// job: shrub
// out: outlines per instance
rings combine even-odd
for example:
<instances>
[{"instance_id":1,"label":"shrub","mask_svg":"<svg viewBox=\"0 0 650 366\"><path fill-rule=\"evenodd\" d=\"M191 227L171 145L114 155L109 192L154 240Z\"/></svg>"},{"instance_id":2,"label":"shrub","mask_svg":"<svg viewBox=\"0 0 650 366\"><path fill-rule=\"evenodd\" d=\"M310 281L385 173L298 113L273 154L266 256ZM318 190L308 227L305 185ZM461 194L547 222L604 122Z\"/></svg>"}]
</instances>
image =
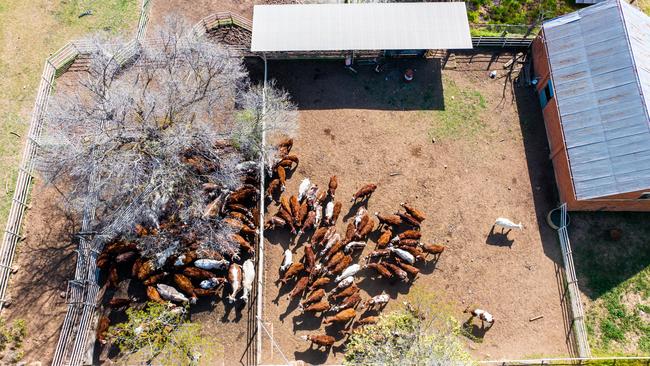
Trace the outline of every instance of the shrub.
<instances>
[{"instance_id":1,"label":"shrub","mask_svg":"<svg viewBox=\"0 0 650 366\"><path fill-rule=\"evenodd\" d=\"M143 361L150 363L166 365L180 365L196 363L200 359L208 358L212 356L215 350L214 344L209 344L200 334L200 325L191 323L187 320L187 308L178 307L149 302L144 309L129 308L126 312L128 320L109 328L108 333L108 339L118 346L127 363Z\"/></svg>"},{"instance_id":2,"label":"shrub","mask_svg":"<svg viewBox=\"0 0 650 366\"><path fill-rule=\"evenodd\" d=\"M474 364L459 337L460 333L460 324L451 316L449 307L439 302L433 295L427 294L414 288L403 308L381 316L377 324L365 327L352 334L346 348L345 359L345 364L360 364L367 365L372 364L393 365L416 364L454 364L459 365Z\"/></svg>"}]
</instances>

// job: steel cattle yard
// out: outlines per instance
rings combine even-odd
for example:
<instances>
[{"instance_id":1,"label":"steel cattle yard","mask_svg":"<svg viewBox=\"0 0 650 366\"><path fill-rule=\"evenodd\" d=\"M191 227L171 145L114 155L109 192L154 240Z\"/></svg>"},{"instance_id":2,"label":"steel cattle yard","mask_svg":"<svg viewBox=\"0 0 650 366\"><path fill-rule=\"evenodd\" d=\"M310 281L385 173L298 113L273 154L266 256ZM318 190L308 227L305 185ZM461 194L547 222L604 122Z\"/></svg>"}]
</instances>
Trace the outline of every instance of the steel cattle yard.
<instances>
[{"instance_id":1,"label":"steel cattle yard","mask_svg":"<svg viewBox=\"0 0 650 366\"><path fill-rule=\"evenodd\" d=\"M210 14L190 28L194 37L225 45L230 58L243 58L253 81L286 89L298 107L299 125L294 137L270 143L262 131L262 146L275 146L276 159L262 155L258 167L257 203L241 211L255 213L253 235L250 263L256 276L248 299L231 322L228 307L207 315L204 299L191 320L211 323L203 333L224 347L223 364L287 364L294 360L314 364L341 364L350 334L408 303L413 289L435 295L451 305L473 356L485 363L516 364L545 364L544 360L517 360L531 354L572 354L581 358L555 360L569 363L592 360L568 230L567 210L650 210L645 184L646 145L639 141L650 133L647 93L650 89L644 68L646 39L629 36L649 24L648 17L620 0L609 1L543 24L539 35L528 37L472 37L463 2L412 3L255 5L252 21L229 11ZM621 24L607 23L626 36L623 54L626 67L616 70L633 78L624 83L640 95L637 114L626 116L629 143L620 144L620 133L609 131L609 116L598 106L602 141L589 131L574 129L570 123L584 118L568 102L585 93L563 78L569 58L561 44L564 27L589 24L590 18L608 10L620 16ZM67 311L51 361L54 365L76 365L107 361L106 351L95 340L104 286L97 260L114 242L113 226L95 234L88 225L96 214L90 203L79 223L76 271L66 290ZM16 247L20 247L22 222L40 219L41 210L26 211L46 105L60 75L85 73L91 51L84 42L72 42L47 60L33 113L10 215L0 253L0 311L6 302ZM144 38L153 1L144 0L136 38L113 57L127 70L144 43L157 44L155 37ZM594 161L583 152L600 143L608 146L610 169L610 185L593 184ZM588 53L581 66L595 79L601 76L591 66L604 60ZM545 222L548 211L560 212L559 225L548 228ZM231 277L219 297L236 300ZM618 155L634 155L638 162L616 164ZM137 222L138 218L127 214L119 222ZM598 88L590 100L604 100ZM264 93L262 115L269 114ZM556 184L561 205L553 199ZM592 205L600 197L611 201Z\"/></svg>"}]
</instances>

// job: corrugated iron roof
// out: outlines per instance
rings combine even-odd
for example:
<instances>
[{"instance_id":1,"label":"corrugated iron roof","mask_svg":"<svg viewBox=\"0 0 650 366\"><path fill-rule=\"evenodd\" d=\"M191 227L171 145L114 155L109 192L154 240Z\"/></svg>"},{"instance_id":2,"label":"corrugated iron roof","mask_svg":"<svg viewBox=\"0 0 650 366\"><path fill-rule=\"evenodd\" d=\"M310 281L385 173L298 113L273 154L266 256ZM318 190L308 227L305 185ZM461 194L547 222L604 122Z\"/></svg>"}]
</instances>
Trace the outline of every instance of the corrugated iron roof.
<instances>
[{"instance_id":1,"label":"corrugated iron roof","mask_svg":"<svg viewBox=\"0 0 650 366\"><path fill-rule=\"evenodd\" d=\"M255 52L296 51L385 50L432 49L471 49L472 45L465 5L462 1L450 3L387 3L256 5L254 9L251 50Z\"/></svg>"},{"instance_id":2,"label":"corrugated iron roof","mask_svg":"<svg viewBox=\"0 0 650 366\"><path fill-rule=\"evenodd\" d=\"M575 191L577 199L589 199L642 190L650 189L650 66L650 18L637 9L623 1L608 0L598 4L544 23L543 27L552 73L553 88L561 118Z\"/></svg>"}]
</instances>

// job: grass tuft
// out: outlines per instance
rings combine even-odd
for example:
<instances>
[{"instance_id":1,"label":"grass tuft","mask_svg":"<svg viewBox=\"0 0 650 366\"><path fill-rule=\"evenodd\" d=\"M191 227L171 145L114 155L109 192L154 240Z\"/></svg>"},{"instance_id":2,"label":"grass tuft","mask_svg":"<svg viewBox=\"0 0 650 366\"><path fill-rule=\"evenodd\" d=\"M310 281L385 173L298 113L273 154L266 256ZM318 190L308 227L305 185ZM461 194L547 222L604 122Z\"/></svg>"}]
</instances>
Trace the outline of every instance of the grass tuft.
<instances>
[{"instance_id":1,"label":"grass tuft","mask_svg":"<svg viewBox=\"0 0 650 366\"><path fill-rule=\"evenodd\" d=\"M121 33L128 37L132 36L139 14L140 1L136 0L65 0L61 1L35 0L1 0L0 5L0 44L4 45L0 57L0 72L3 76L0 80L0 225L5 225L11 204L21 153L28 129L29 120L45 59L67 42L100 31L112 34ZM92 10L93 14L79 18L80 14L86 10Z\"/></svg>"},{"instance_id":2,"label":"grass tuft","mask_svg":"<svg viewBox=\"0 0 650 366\"><path fill-rule=\"evenodd\" d=\"M452 81L443 77L444 110L432 112L433 116L432 126L429 132L430 138L441 138L456 139L465 136L470 136L485 127L480 117L481 112L485 110L487 103L485 98L479 91L471 89L462 89Z\"/></svg>"},{"instance_id":3,"label":"grass tuft","mask_svg":"<svg viewBox=\"0 0 650 366\"><path fill-rule=\"evenodd\" d=\"M650 355L650 281L650 253L647 248L650 243L650 229L647 225L649 214L633 213L572 213L572 223L569 229L573 246L577 273L582 290L595 301L587 308L586 317L588 336L594 355ZM622 229L623 235L620 241L611 241L608 233L611 228Z\"/></svg>"}]
</instances>

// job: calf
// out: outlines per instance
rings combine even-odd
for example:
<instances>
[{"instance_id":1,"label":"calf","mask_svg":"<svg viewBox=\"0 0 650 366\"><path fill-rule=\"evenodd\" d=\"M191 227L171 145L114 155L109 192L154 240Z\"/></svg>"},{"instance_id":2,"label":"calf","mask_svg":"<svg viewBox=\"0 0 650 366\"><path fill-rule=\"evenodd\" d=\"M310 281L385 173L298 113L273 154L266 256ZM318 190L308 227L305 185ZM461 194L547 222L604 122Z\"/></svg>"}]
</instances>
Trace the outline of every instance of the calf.
<instances>
[{"instance_id":1,"label":"calf","mask_svg":"<svg viewBox=\"0 0 650 366\"><path fill-rule=\"evenodd\" d=\"M373 269L383 277L387 278L388 279L392 278L392 274L386 267L379 263L370 263L365 266L365 268L371 268Z\"/></svg>"},{"instance_id":2,"label":"calf","mask_svg":"<svg viewBox=\"0 0 650 366\"><path fill-rule=\"evenodd\" d=\"M293 255L291 250L289 249L285 249L283 257L283 261L280 268L280 272L283 272L289 268L293 263Z\"/></svg>"},{"instance_id":3,"label":"calf","mask_svg":"<svg viewBox=\"0 0 650 366\"><path fill-rule=\"evenodd\" d=\"M156 288L152 286L147 286L146 289L146 295L149 301L158 303L162 304L166 304L166 301L162 299L162 298Z\"/></svg>"},{"instance_id":4,"label":"calf","mask_svg":"<svg viewBox=\"0 0 650 366\"><path fill-rule=\"evenodd\" d=\"M408 276L406 271L405 271L395 264L386 262L384 264L388 270L392 272L393 275L403 281L407 281L408 280Z\"/></svg>"},{"instance_id":5,"label":"calf","mask_svg":"<svg viewBox=\"0 0 650 366\"><path fill-rule=\"evenodd\" d=\"M406 230L398 235L391 239L391 243L397 243L404 239L413 239L418 240L421 238L421 234L419 231L413 230Z\"/></svg>"},{"instance_id":6,"label":"calf","mask_svg":"<svg viewBox=\"0 0 650 366\"><path fill-rule=\"evenodd\" d=\"M109 328L110 322L109 318L106 316L101 316L98 322L98 324L96 332L96 338L99 343L103 345L107 343L106 336L106 332L107 332Z\"/></svg>"},{"instance_id":7,"label":"calf","mask_svg":"<svg viewBox=\"0 0 650 366\"><path fill-rule=\"evenodd\" d=\"M336 175L335 175L330 178L328 188L328 194L332 197L336 196L335 195L335 192L338 187L338 180Z\"/></svg>"},{"instance_id":8,"label":"calf","mask_svg":"<svg viewBox=\"0 0 650 366\"><path fill-rule=\"evenodd\" d=\"M362 187L352 196L351 201L352 202L360 198L367 198L376 190L377 186L378 185L372 184L367 184Z\"/></svg>"},{"instance_id":9,"label":"calf","mask_svg":"<svg viewBox=\"0 0 650 366\"><path fill-rule=\"evenodd\" d=\"M444 251L446 247L442 245L432 244L421 244L421 247L425 253L426 252L428 256L428 254L432 254L436 256L437 257Z\"/></svg>"},{"instance_id":10,"label":"calf","mask_svg":"<svg viewBox=\"0 0 650 366\"><path fill-rule=\"evenodd\" d=\"M490 324L490 327L494 324L495 320L493 316L491 314L484 310L477 308L476 308L472 310L471 311L469 307L464 310L464 313L470 313L471 315L470 321L472 318L477 317L481 320L482 324L482 327L484 327L484 323L486 323Z\"/></svg>"},{"instance_id":11,"label":"calf","mask_svg":"<svg viewBox=\"0 0 650 366\"><path fill-rule=\"evenodd\" d=\"M345 255L336 265L333 269L332 269L327 272L331 275L338 274L342 272L349 267L352 262L352 257L348 255Z\"/></svg>"},{"instance_id":12,"label":"calf","mask_svg":"<svg viewBox=\"0 0 650 366\"><path fill-rule=\"evenodd\" d=\"M228 302L231 304L235 302L236 298L235 298L238 293L241 289L242 283L242 270L241 266L233 262L228 269L228 281L230 284L232 289L232 293L227 297Z\"/></svg>"},{"instance_id":13,"label":"calf","mask_svg":"<svg viewBox=\"0 0 650 366\"><path fill-rule=\"evenodd\" d=\"M425 220L426 218L425 214L420 210L417 209L411 205L407 203L403 202L399 204L404 208L407 213L418 221L421 222Z\"/></svg>"},{"instance_id":14,"label":"calf","mask_svg":"<svg viewBox=\"0 0 650 366\"><path fill-rule=\"evenodd\" d=\"M303 264L299 262L298 263L294 263L290 265L290 266L285 273L283 277L279 282L283 283L281 284L286 284L291 278L297 275L305 269L304 264Z\"/></svg>"},{"instance_id":15,"label":"calf","mask_svg":"<svg viewBox=\"0 0 650 366\"><path fill-rule=\"evenodd\" d=\"M309 276L302 276L296 283L293 289L289 294L287 297L287 301L297 297L302 296L302 295L306 289L309 282Z\"/></svg>"},{"instance_id":16,"label":"calf","mask_svg":"<svg viewBox=\"0 0 650 366\"><path fill-rule=\"evenodd\" d=\"M310 305L305 308L303 308L301 304L299 307L299 311L302 313L308 312L317 313L322 313L329 310L330 309L330 305L328 301L324 300Z\"/></svg>"},{"instance_id":17,"label":"calf","mask_svg":"<svg viewBox=\"0 0 650 366\"><path fill-rule=\"evenodd\" d=\"M382 306L383 308L387 304L390 299L389 295L384 292L382 292L382 294L375 296L368 300L364 303L363 308L368 308L368 309L372 308L376 305Z\"/></svg>"},{"instance_id":18,"label":"calf","mask_svg":"<svg viewBox=\"0 0 650 366\"><path fill-rule=\"evenodd\" d=\"M302 201L306 196L308 190L311 185L309 178L304 178L299 186L298 199L300 201Z\"/></svg>"},{"instance_id":19,"label":"calf","mask_svg":"<svg viewBox=\"0 0 650 366\"><path fill-rule=\"evenodd\" d=\"M350 296L360 291L358 287L356 284L353 284L346 288L342 291L336 294L330 295L330 299L335 300L345 298Z\"/></svg>"},{"instance_id":20,"label":"calf","mask_svg":"<svg viewBox=\"0 0 650 366\"><path fill-rule=\"evenodd\" d=\"M252 290L252 286L255 276L255 272L254 265L251 259L249 259L244 262L243 267L243 293L241 297L245 305L248 302L249 296Z\"/></svg>"},{"instance_id":21,"label":"calf","mask_svg":"<svg viewBox=\"0 0 650 366\"><path fill-rule=\"evenodd\" d=\"M383 215L378 212L375 212L375 216L379 219L380 225L397 226L401 225L402 223L402 219L400 216L396 215Z\"/></svg>"},{"instance_id":22,"label":"calf","mask_svg":"<svg viewBox=\"0 0 650 366\"><path fill-rule=\"evenodd\" d=\"M329 220L329 224L332 225L336 224L342 208L342 203L338 201L334 203L333 212L331 219Z\"/></svg>"},{"instance_id":23,"label":"calf","mask_svg":"<svg viewBox=\"0 0 650 366\"><path fill-rule=\"evenodd\" d=\"M388 230L383 231L377 241L377 246L376 244L377 249L381 249L386 248L386 247L389 243L393 234L391 230L387 229Z\"/></svg>"},{"instance_id":24,"label":"calf","mask_svg":"<svg viewBox=\"0 0 650 366\"><path fill-rule=\"evenodd\" d=\"M324 286L330 283L331 281L332 280L328 277L320 277L313 282L309 289L313 291L314 290L319 287Z\"/></svg>"},{"instance_id":25,"label":"calf","mask_svg":"<svg viewBox=\"0 0 650 366\"><path fill-rule=\"evenodd\" d=\"M190 297L190 303L195 305L197 298L194 291L194 287L191 282L190 279L182 274L173 274L173 281L183 293Z\"/></svg>"},{"instance_id":26,"label":"calf","mask_svg":"<svg viewBox=\"0 0 650 366\"><path fill-rule=\"evenodd\" d=\"M306 299L300 302L300 306L304 307L306 305L310 304L315 303L321 300L325 295L326 294L324 289L318 289L310 294Z\"/></svg>"},{"instance_id":27,"label":"calf","mask_svg":"<svg viewBox=\"0 0 650 366\"><path fill-rule=\"evenodd\" d=\"M323 347L327 348L331 347L334 343L335 342L335 338L331 336L327 335L307 335L305 336L301 336L302 339L306 341L310 341L312 346L315 344L319 347L317 348Z\"/></svg>"},{"instance_id":28,"label":"calf","mask_svg":"<svg viewBox=\"0 0 650 366\"><path fill-rule=\"evenodd\" d=\"M306 271L312 273L315 267L315 254L314 252L311 244L307 244L304 246L304 250L303 263L304 261Z\"/></svg>"},{"instance_id":29,"label":"calf","mask_svg":"<svg viewBox=\"0 0 650 366\"><path fill-rule=\"evenodd\" d=\"M354 309L361 301L361 297L358 292L344 299L341 303L341 304L335 306L331 308L332 311L337 312L341 310L347 309L349 308Z\"/></svg>"},{"instance_id":30,"label":"calf","mask_svg":"<svg viewBox=\"0 0 650 366\"><path fill-rule=\"evenodd\" d=\"M356 311L353 309L349 308L342 311L333 316L327 317L323 320L323 324L340 323L346 323L350 320L354 318L356 315Z\"/></svg>"},{"instance_id":31,"label":"calf","mask_svg":"<svg viewBox=\"0 0 650 366\"><path fill-rule=\"evenodd\" d=\"M156 286L157 292L159 293L160 297L168 301L176 302L185 303L189 302L189 299L180 292L173 287L168 285L158 283Z\"/></svg>"}]
</instances>

